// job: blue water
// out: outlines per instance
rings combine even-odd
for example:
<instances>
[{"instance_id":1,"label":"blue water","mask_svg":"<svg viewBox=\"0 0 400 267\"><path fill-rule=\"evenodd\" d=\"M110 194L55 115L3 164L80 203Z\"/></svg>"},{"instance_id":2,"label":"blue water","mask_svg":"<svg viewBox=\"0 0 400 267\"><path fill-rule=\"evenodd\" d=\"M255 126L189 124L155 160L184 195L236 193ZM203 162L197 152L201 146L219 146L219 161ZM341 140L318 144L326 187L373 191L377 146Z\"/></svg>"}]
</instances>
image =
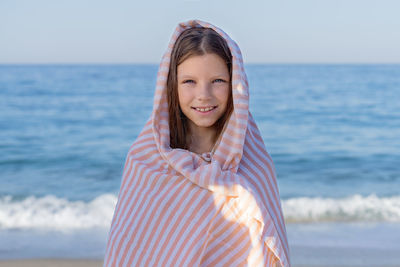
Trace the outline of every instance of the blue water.
<instances>
[{"instance_id":1,"label":"blue water","mask_svg":"<svg viewBox=\"0 0 400 267\"><path fill-rule=\"evenodd\" d=\"M0 195L9 195L21 199L31 195L40 196L50 194L74 200L89 200L103 193L110 192L118 193L121 172L127 151L144 124L151 111L154 80L158 66L4 66L0 67L0 151L1 180Z\"/></svg>"},{"instance_id":2,"label":"blue water","mask_svg":"<svg viewBox=\"0 0 400 267\"><path fill-rule=\"evenodd\" d=\"M10 234L10 229L33 232L56 225L53 230L82 229L89 225L90 231L98 227L108 228L118 192L126 154L151 113L158 65L0 65L0 231ZM250 88L250 109L262 134L265 144L275 164L285 217L289 223L315 223L348 221L361 222L400 222L400 75L400 65L246 65ZM45 215L36 215L45 210ZM55 223L56 218L64 219ZM82 214L88 217L82 220Z\"/></svg>"},{"instance_id":3,"label":"blue water","mask_svg":"<svg viewBox=\"0 0 400 267\"><path fill-rule=\"evenodd\" d=\"M74 200L89 200L104 193L118 193L121 171L127 151L151 113L157 65L66 65L4 66L0 66L0 196L10 195L19 199L29 196L43 196L50 194ZM250 108L262 133L266 145L276 165L282 199L301 196L343 197L357 193L364 195L375 193L379 196L391 196L400 194L400 65L251 65L246 67L250 85Z\"/></svg>"},{"instance_id":4,"label":"blue water","mask_svg":"<svg viewBox=\"0 0 400 267\"><path fill-rule=\"evenodd\" d=\"M283 198L302 196L342 197L358 193L364 195L375 193L380 196L400 195L400 65L284 65L282 66L252 66L248 68L248 76L252 86L252 110L258 122L266 144L277 166Z\"/></svg>"}]
</instances>

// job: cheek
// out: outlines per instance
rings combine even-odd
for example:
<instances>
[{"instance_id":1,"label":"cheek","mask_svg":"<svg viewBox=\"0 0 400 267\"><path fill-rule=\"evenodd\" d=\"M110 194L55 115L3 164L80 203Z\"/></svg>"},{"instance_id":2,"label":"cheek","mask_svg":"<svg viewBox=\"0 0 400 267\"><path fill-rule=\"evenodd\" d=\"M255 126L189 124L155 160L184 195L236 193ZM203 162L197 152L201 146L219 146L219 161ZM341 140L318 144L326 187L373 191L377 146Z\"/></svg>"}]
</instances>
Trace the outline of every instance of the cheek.
<instances>
[{"instance_id":1,"label":"cheek","mask_svg":"<svg viewBox=\"0 0 400 267\"><path fill-rule=\"evenodd\" d=\"M217 89L215 94L219 101L224 104L226 105L227 102L229 97L229 89L230 91L229 87L225 87L223 88L219 88Z\"/></svg>"},{"instance_id":2,"label":"cheek","mask_svg":"<svg viewBox=\"0 0 400 267\"><path fill-rule=\"evenodd\" d=\"M191 101L191 96L188 90L185 90L181 88L178 88L178 94L179 104L181 105L181 109L183 104L184 105Z\"/></svg>"}]
</instances>

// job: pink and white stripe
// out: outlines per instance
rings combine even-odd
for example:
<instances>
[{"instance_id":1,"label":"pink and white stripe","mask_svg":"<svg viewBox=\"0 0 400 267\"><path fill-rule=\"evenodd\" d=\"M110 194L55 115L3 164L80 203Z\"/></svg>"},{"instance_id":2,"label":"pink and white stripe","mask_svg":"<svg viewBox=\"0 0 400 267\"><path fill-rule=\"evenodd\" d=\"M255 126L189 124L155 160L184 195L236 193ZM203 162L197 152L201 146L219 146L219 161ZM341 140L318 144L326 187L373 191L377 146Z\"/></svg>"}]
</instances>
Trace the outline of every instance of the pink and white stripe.
<instances>
[{"instance_id":1,"label":"pink and white stripe","mask_svg":"<svg viewBox=\"0 0 400 267\"><path fill-rule=\"evenodd\" d=\"M273 162L266 150L262 138L254 120L249 111L249 96L248 83L240 50L236 43L224 32L215 26L199 20L190 20L177 26L159 66L154 100L153 113L140 134L131 147L126 158L118 200L110 228L104 262L105 266L290 266L289 248ZM168 112L166 90L166 83L172 47L180 33L190 27L211 27L227 41L233 57L233 75L232 79L234 110L222 135L211 156L211 162L205 161L197 154L181 149L170 149L169 141Z\"/></svg>"}]
</instances>

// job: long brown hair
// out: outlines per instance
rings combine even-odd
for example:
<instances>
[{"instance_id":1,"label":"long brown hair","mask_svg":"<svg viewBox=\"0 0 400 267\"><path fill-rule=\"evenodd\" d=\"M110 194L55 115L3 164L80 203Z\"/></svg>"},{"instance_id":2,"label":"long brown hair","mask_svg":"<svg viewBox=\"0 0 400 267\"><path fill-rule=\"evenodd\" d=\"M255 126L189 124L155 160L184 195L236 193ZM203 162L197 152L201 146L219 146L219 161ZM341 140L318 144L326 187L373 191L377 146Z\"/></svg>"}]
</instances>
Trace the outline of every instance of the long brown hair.
<instances>
[{"instance_id":1,"label":"long brown hair","mask_svg":"<svg viewBox=\"0 0 400 267\"><path fill-rule=\"evenodd\" d=\"M189 149L191 139L186 137L190 135L190 130L187 122L188 118L184 115L180 107L179 102L177 84L177 68L183 61L192 56L199 56L212 53L217 54L226 62L230 77L230 89L226 111L217 121L214 125L217 134L214 139L214 143L218 138L227 120L233 111L232 88L232 55L225 39L212 29L203 27L193 27L183 31L177 39L172 50L168 76L167 81L167 92L169 116L170 142L170 148L176 148Z\"/></svg>"}]
</instances>

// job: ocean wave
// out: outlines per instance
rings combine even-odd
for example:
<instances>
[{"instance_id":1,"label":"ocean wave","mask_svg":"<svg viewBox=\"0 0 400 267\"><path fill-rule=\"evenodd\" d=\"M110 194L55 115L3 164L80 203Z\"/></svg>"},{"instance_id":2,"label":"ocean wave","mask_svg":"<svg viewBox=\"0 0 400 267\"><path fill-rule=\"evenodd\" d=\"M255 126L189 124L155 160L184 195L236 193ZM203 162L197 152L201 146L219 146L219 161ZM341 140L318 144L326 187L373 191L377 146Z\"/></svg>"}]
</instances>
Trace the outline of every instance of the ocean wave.
<instances>
[{"instance_id":1,"label":"ocean wave","mask_svg":"<svg viewBox=\"0 0 400 267\"><path fill-rule=\"evenodd\" d=\"M13 201L11 196L7 196L0 198L0 229L44 229L63 230L78 229L105 228L109 227L111 222L114 209L118 198L112 194L103 194L89 202L79 201L70 201L66 199L56 197L51 195L40 197L31 196L19 201Z\"/></svg>"},{"instance_id":2,"label":"ocean wave","mask_svg":"<svg viewBox=\"0 0 400 267\"><path fill-rule=\"evenodd\" d=\"M0 197L0 230L25 229L66 230L100 228L109 229L117 200L117 196L110 194L103 194L89 202L79 201L70 201L66 199L50 195L42 197L31 196L21 200L13 200L11 196ZM400 196L386 197L378 197L374 194L367 196L355 195L345 198L318 198L301 197L282 200L282 207L286 223L299 223L338 222L375 222L379 221L388 222L400 222Z\"/></svg>"},{"instance_id":3,"label":"ocean wave","mask_svg":"<svg viewBox=\"0 0 400 267\"><path fill-rule=\"evenodd\" d=\"M363 196L358 194L343 198L336 199L334 198L322 198L318 197L314 198L305 197L293 198L285 200L282 200L282 207L285 217L286 223L311 222L400 222L400 196L384 197L379 197L374 194Z\"/></svg>"}]
</instances>

